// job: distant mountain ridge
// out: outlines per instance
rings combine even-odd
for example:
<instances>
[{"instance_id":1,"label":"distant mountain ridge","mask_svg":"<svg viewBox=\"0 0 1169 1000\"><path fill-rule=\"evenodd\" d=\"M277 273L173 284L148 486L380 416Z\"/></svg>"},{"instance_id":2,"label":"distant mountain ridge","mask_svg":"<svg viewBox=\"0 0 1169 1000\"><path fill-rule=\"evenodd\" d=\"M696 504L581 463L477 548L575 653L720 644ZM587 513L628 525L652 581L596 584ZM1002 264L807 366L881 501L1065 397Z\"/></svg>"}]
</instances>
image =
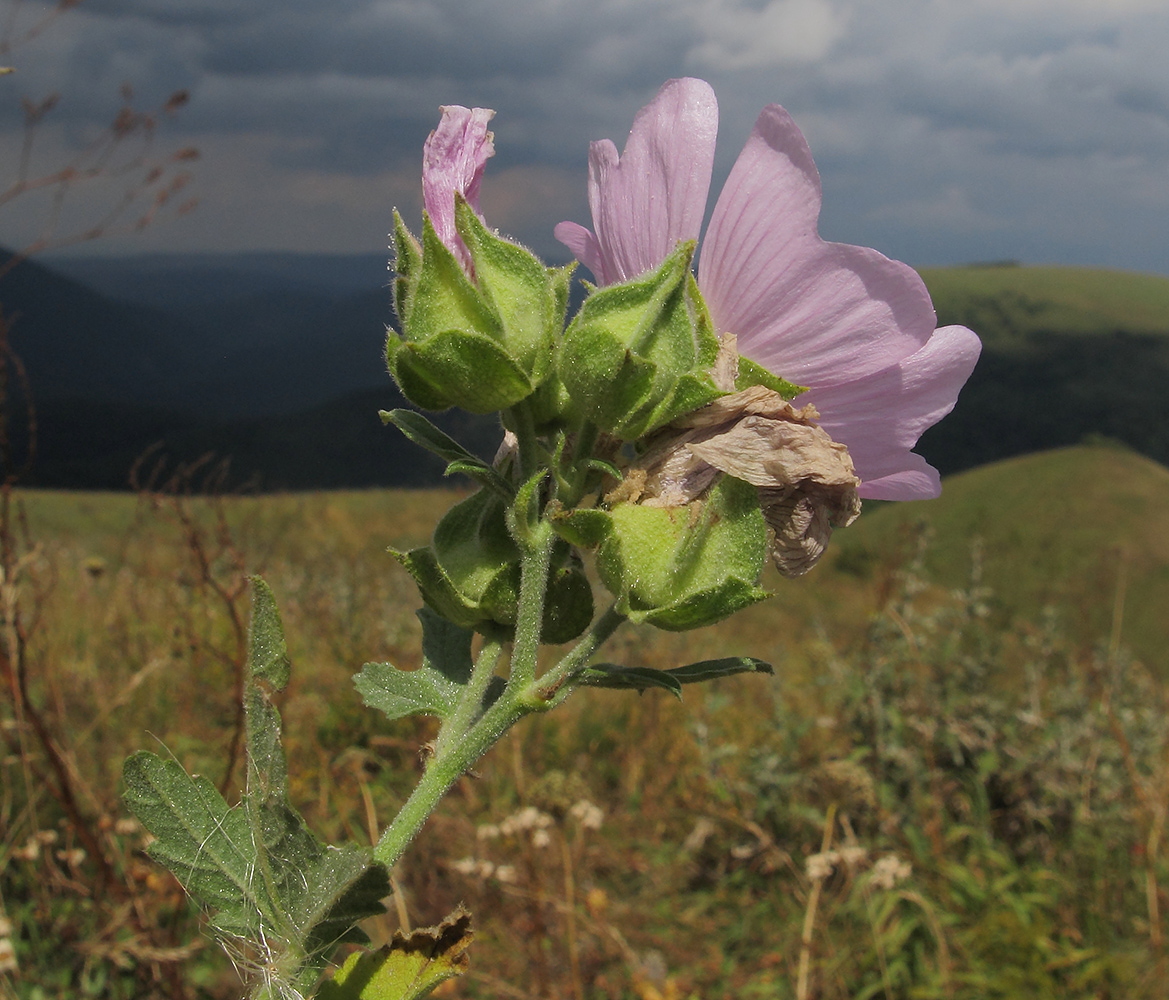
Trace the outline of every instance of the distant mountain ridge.
<instances>
[{"instance_id":1,"label":"distant mountain ridge","mask_svg":"<svg viewBox=\"0 0 1169 1000\"><path fill-rule=\"evenodd\" d=\"M384 336L392 311L385 257L272 253L24 261L0 282L0 305L14 322L12 344L28 370L38 414L39 446L31 483L72 487L123 488L133 459L152 445L183 460L207 452L232 457L236 476L274 489L419 484L435 481L441 469L377 420L376 411L404 404L384 368ZM923 270L938 309L940 324L968 324L985 339L984 355L952 414L924 436L918 450L945 474L1014 455L1101 437L1116 439L1166 465L1169 458L1169 278L1082 269L997 266ZM481 454L491 454L501 433L496 422L451 410L435 419L460 431ZM18 413L13 436L23 432Z\"/></svg>"}]
</instances>

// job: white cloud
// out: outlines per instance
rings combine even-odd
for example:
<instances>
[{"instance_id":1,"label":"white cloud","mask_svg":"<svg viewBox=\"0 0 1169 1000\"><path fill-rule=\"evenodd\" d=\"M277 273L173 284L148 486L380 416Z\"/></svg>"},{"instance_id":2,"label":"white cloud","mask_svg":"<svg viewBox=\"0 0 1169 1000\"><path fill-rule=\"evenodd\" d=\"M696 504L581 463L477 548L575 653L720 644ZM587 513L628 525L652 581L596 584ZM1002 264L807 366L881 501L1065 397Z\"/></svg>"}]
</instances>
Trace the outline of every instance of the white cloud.
<instances>
[{"instance_id":1,"label":"white cloud","mask_svg":"<svg viewBox=\"0 0 1169 1000\"><path fill-rule=\"evenodd\" d=\"M806 63L825 58L844 33L847 17L826 0L771 0L759 9L747 6L737 0L701 0L684 10L681 16L692 24L699 39L690 51L689 58L697 69L721 72L761 68L789 62Z\"/></svg>"}]
</instances>

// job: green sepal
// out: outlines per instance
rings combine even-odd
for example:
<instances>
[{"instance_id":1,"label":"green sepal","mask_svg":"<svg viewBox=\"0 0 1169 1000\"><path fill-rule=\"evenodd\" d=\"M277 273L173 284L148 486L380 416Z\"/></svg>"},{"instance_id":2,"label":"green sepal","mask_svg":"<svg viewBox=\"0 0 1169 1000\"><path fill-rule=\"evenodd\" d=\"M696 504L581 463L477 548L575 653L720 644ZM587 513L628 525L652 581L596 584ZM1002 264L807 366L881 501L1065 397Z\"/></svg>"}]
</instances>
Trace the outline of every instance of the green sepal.
<instances>
[{"instance_id":1,"label":"green sepal","mask_svg":"<svg viewBox=\"0 0 1169 1000\"><path fill-rule=\"evenodd\" d=\"M790 400L807 391L807 387L797 385L775 375L767 369L755 362L740 355L738 359L738 372L735 383L736 390L741 391L754 386L762 386L778 393L785 399Z\"/></svg>"},{"instance_id":2,"label":"green sepal","mask_svg":"<svg viewBox=\"0 0 1169 1000\"><path fill-rule=\"evenodd\" d=\"M539 538L541 515L541 492L542 486L548 475L547 470L541 469L527 480L517 491L514 503L507 510L507 524L512 537L521 549L528 550ZM548 529L543 527L545 534Z\"/></svg>"},{"instance_id":3,"label":"green sepal","mask_svg":"<svg viewBox=\"0 0 1169 1000\"><path fill-rule=\"evenodd\" d=\"M456 405L472 413L487 414L512 406L532 393L533 384L501 345L490 336L476 331L450 328L443 330L420 342L399 339L391 333L387 348L387 363L403 394L418 406L432 411Z\"/></svg>"},{"instance_id":4,"label":"green sepal","mask_svg":"<svg viewBox=\"0 0 1169 1000\"><path fill-rule=\"evenodd\" d=\"M561 538L581 548L597 548L596 566L603 583L617 599L617 610L634 622L645 622L666 630L681 631L712 624L770 595L757 586L767 551L767 531L754 486L724 475L702 500L686 506L668 508L621 502L611 510L581 509L555 514L549 519Z\"/></svg>"},{"instance_id":5,"label":"green sepal","mask_svg":"<svg viewBox=\"0 0 1169 1000\"><path fill-rule=\"evenodd\" d=\"M432 550L428 547L421 547L407 552L391 549L390 554L409 572L426 604L442 617L459 626L473 628L488 619L477 603L466 601L439 565Z\"/></svg>"},{"instance_id":6,"label":"green sepal","mask_svg":"<svg viewBox=\"0 0 1169 1000\"><path fill-rule=\"evenodd\" d=\"M543 381L551 369L553 344L563 325L571 268L549 269L527 249L499 236L487 228L463 197L455 193L455 225L471 256L477 288L499 322L499 342L534 387Z\"/></svg>"},{"instance_id":7,"label":"green sepal","mask_svg":"<svg viewBox=\"0 0 1169 1000\"><path fill-rule=\"evenodd\" d=\"M667 631L687 631L718 622L743 609L768 598L770 593L744 580L736 579L727 579L711 589L690 596L671 605L643 610L631 609L628 614L630 621L644 622Z\"/></svg>"},{"instance_id":8,"label":"green sepal","mask_svg":"<svg viewBox=\"0 0 1169 1000\"><path fill-rule=\"evenodd\" d=\"M508 529L505 504L494 494L481 490L450 508L435 528L432 547L439 564L451 582L465 600L479 606L488 617L505 624L514 624L518 597L520 553Z\"/></svg>"},{"instance_id":9,"label":"green sepal","mask_svg":"<svg viewBox=\"0 0 1169 1000\"><path fill-rule=\"evenodd\" d=\"M422 250L417 241L405 225L396 209L393 211L395 256L394 267L396 274L393 285L395 311L400 320L409 313L410 302L422 261Z\"/></svg>"},{"instance_id":10,"label":"green sepal","mask_svg":"<svg viewBox=\"0 0 1169 1000\"><path fill-rule=\"evenodd\" d=\"M597 290L588 297L565 332L556 367L569 395L587 419L624 440L635 440L684 413L703 406L724 394L715 386L710 371L717 357L718 342L692 298L693 279L689 267L695 243L682 243L655 271L624 283Z\"/></svg>"},{"instance_id":11,"label":"green sepal","mask_svg":"<svg viewBox=\"0 0 1169 1000\"><path fill-rule=\"evenodd\" d=\"M541 641L545 643L558 644L567 642L582 634L592 621L594 610L592 586L583 570L578 565L568 565L553 570L550 576L542 622Z\"/></svg>"},{"instance_id":12,"label":"green sepal","mask_svg":"<svg viewBox=\"0 0 1169 1000\"><path fill-rule=\"evenodd\" d=\"M492 491L480 490L449 509L436 526L431 545L406 552L389 550L413 577L426 604L444 618L460 626L481 630L488 623L512 627L516 621L520 576L520 553L508 531L504 501Z\"/></svg>"},{"instance_id":13,"label":"green sepal","mask_svg":"<svg viewBox=\"0 0 1169 1000\"><path fill-rule=\"evenodd\" d=\"M550 512L550 523L559 536L570 544L582 549L592 549L601 545L608 536L612 528L612 518L608 511L597 508L578 508L566 511Z\"/></svg>"},{"instance_id":14,"label":"green sepal","mask_svg":"<svg viewBox=\"0 0 1169 1000\"><path fill-rule=\"evenodd\" d=\"M441 240L425 212L423 216L422 252L406 315L401 316L403 337L409 342L425 342L442 332L455 330L478 333L498 341L500 326L498 319L465 272L463 264Z\"/></svg>"}]
</instances>

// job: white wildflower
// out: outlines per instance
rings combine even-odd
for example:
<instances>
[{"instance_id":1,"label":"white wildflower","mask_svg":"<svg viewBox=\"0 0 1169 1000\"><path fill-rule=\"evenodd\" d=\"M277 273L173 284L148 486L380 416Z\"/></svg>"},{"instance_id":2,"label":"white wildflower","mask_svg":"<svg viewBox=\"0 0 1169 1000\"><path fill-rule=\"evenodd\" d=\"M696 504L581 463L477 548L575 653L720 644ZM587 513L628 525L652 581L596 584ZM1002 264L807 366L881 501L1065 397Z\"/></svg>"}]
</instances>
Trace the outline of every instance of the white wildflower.
<instances>
[{"instance_id":1,"label":"white wildflower","mask_svg":"<svg viewBox=\"0 0 1169 1000\"><path fill-rule=\"evenodd\" d=\"M574 804L569 811L569 815L585 829L597 830L601 827L604 815L602 810L590 801L583 799Z\"/></svg>"},{"instance_id":2,"label":"white wildflower","mask_svg":"<svg viewBox=\"0 0 1169 1000\"><path fill-rule=\"evenodd\" d=\"M907 880L912 873L912 867L910 863L894 855L885 855L876 861L873 866L871 880L873 885L880 889L891 890L900 882Z\"/></svg>"},{"instance_id":3,"label":"white wildflower","mask_svg":"<svg viewBox=\"0 0 1169 1000\"><path fill-rule=\"evenodd\" d=\"M839 852L832 850L811 855L806 859L805 868L807 877L813 881L825 879L830 876L841 859Z\"/></svg>"}]
</instances>

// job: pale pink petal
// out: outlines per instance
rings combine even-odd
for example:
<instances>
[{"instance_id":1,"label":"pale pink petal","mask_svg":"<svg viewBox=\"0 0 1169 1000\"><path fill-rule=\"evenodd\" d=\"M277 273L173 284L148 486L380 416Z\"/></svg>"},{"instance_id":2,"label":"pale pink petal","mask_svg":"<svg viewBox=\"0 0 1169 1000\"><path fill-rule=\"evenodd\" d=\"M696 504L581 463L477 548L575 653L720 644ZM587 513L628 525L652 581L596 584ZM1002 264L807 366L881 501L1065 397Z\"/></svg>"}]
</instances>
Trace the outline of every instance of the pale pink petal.
<instances>
[{"instance_id":1,"label":"pale pink petal","mask_svg":"<svg viewBox=\"0 0 1169 1000\"><path fill-rule=\"evenodd\" d=\"M424 147L423 180L424 207L437 234L444 244L470 267L470 257L455 228L455 193L459 192L478 213L480 184L486 161L494 152L492 133L486 129L495 111L479 108L470 109L460 106L441 107L442 117L438 126L429 136Z\"/></svg>"},{"instance_id":2,"label":"pale pink petal","mask_svg":"<svg viewBox=\"0 0 1169 1000\"><path fill-rule=\"evenodd\" d=\"M591 231L577 223L566 221L556 225L554 229L554 237L567 247L576 259L592 272L597 283L603 285L607 283L604 279L604 261L595 236Z\"/></svg>"},{"instance_id":3,"label":"pale pink petal","mask_svg":"<svg viewBox=\"0 0 1169 1000\"><path fill-rule=\"evenodd\" d=\"M937 495L940 488L936 474L920 457L909 452L923 432L951 411L961 388L974 368L982 347L976 335L962 326L940 327L920 350L886 369L853 382L813 389L798 398L797 405L811 401L821 413L820 423L833 439L847 445L861 483L860 496L875 499L922 499Z\"/></svg>"},{"instance_id":4,"label":"pale pink petal","mask_svg":"<svg viewBox=\"0 0 1169 1000\"><path fill-rule=\"evenodd\" d=\"M864 499L894 501L904 501L934 499L940 495L942 490L940 477L936 469L929 465L919 454L909 452L906 468L899 472L863 483L858 489L858 495Z\"/></svg>"},{"instance_id":5,"label":"pale pink petal","mask_svg":"<svg viewBox=\"0 0 1169 1000\"><path fill-rule=\"evenodd\" d=\"M717 103L712 89L704 81L686 78L668 81L638 114L621 157L610 140L595 142L590 146L589 199L599 256L591 263L583 260L601 285L627 280L658 266L680 241L699 238L712 171L718 119Z\"/></svg>"},{"instance_id":6,"label":"pale pink petal","mask_svg":"<svg viewBox=\"0 0 1169 1000\"><path fill-rule=\"evenodd\" d=\"M718 330L737 334L740 352L790 381L815 387L843 383L878 372L915 352L927 341L937 322L927 290L914 270L871 249L824 242L816 231L821 202L820 179L805 140L789 114L777 104L764 108L718 199L700 254L698 280Z\"/></svg>"}]
</instances>

